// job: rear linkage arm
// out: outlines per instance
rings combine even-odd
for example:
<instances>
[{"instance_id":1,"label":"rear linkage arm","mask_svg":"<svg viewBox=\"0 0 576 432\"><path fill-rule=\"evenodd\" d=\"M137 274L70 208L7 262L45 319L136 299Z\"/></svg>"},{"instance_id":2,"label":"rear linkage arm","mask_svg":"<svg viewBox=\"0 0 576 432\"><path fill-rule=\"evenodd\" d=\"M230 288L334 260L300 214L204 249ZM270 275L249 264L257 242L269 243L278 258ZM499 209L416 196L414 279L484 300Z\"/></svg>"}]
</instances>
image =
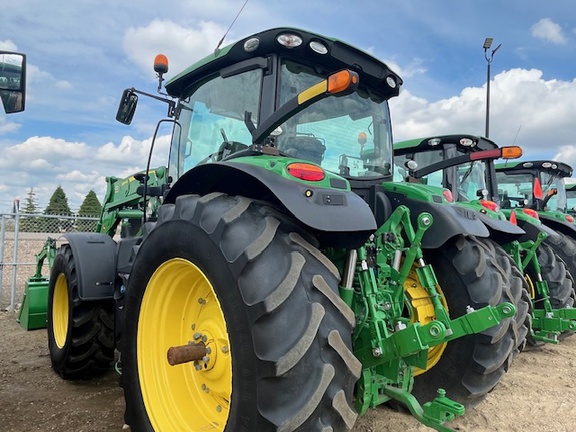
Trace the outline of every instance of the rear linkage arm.
<instances>
[{"instance_id":1,"label":"rear linkage arm","mask_svg":"<svg viewBox=\"0 0 576 432\"><path fill-rule=\"evenodd\" d=\"M576 308L569 308L553 309L550 300L550 292L547 282L542 278L540 265L538 261L536 252L543 240L547 238L548 234L541 231L535 241L530 240L523 242L514 241L505 247L525 274L528 266L532 266L537 279L534 283L536 293L532 293L533 298L537 293L540 299L536 300L544 306L538 309L533 307L532 314L532 329L530 329L532 336L535 340L547 343L558 344L558 336L565 331L576 331Z\"/></svg>"},{"instance_id":2,"label":"rear linkage arm","mask_svg":"<svg viewBox=\"0 0 576 432\"><path fill-rule=\"evenodd\" d=\"M439 389L438 397L422 406L410 393L413 383L412 366L426 368L429 348L469 334L477 333L499 324L502 319L513 316L517 311L512 303L504 303L496 307L487 306L476 311L470 308L464 316L451 320L441 301L441 297L436 288L438 283L432 268L424 262L421 247L421 242L425 232L433 223L433 217L427 213L419 214L416 231L411 225L409 208L400 205L383 226L375 232L364 246L350 254L354 259L356 273L354 277L355 291L340 288L343 294L347 293L345 300L356 312L357 324L354 336L354 353L363 365L363 372L358 386L357 409L362 414L370 407L394 399L406 404L414 416L426 425L441 431L449 431L442 424L465 412L463 406L445 397L445 390ZM436 319L423 325L405 316L406 307L411 311L411 306L405 296L404 284L415 262L417 277L431 299L435 312Z\"/></svg>"}]
</instances>

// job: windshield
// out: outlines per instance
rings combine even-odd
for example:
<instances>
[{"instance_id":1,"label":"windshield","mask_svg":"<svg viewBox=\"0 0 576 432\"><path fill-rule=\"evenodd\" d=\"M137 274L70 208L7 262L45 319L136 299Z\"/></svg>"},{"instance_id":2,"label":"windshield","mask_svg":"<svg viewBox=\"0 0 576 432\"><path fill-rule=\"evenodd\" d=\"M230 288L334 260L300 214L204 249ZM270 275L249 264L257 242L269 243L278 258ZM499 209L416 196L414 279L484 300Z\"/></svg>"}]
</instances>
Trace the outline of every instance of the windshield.
<instances>
[{"instance_id":1,"label":"windshield","mask_svg":"<svg viewBox=\"0 0 576 432\"><path fill-rule=\"evenodd\" d=\"M571 185L566 189L567 207L567 209L569 213L574 213L576 206L576 188Z\"/></svg>"},{"instance_id":2,"label":"windshield","mask_svg":"<svg viewBox=\"0 0 576 432\"><path fill-rule=\"evenodd\" d=\"M509 209L519 207L531 206L533 202L532 189L533 191L533 179L531 174L527 173L515 173L497 172L498 192L502 209Z\"/></svg>"},{"instance_id":3,"label":"windshield","mask_svg":"<svg viewBox=\"0 0 576 432\"><path fill-rule=\"evenodd\" d=\"M360 90L347 96L329 97L311 105L282 124L278 130L277 145L279 150L288 155L318 163L325 169L347 177L355 177L360 178L391 175L392 152L391 131L387 101L365 89ZM291 99L299 93L326 78L324 74L317 73L313 70L288 61L282 61L279 95L279 106Z\"/></svg>"},{"instance_id":4,"label":"windshield","mask_svg":"<svg viewBox=\"0 0 576 432\"><path fill-rule=\"evenodd\" d=\"M548 199L545 205L546 210L555 211L566 213L567 209L567 202L565 186L562 177L557 176L546 172L540 172L540 178L544 199Z\"/></svg>"},{"instance_id":5,"label":"windshield","mask_svg":"<svg viewBox=\"0 0 576 432\"><path fill-rule=\"evenodd\" d=\"M199 164L217 161L231 153L246 148L252 144L252 137L244 122L245 111L252 112L252 121L257 122L258 108L260 96L260 85L262 77L262 70L255 69L226 78L216 77L206 82L191 92L190 96L182 99L179 104L180 113L178 119L182 128L174 132L170 155L169 168L170 174L175 182L184 172Z\"/></svg>"},{"instance_id":6,"label":"windshield","mask_svg":"<svg viewBox=\"0 0 576 432\"><path fill-rule=\"evenodd\" d=\"M421 177L418 182L429 185L446 188L450 190L457 201L465 202L477 199L481 196L481 191L487 189L486 182L486 171L487 169L485 161L477 160L439 170ZM446 145L443 149L439 148L421 152L399 156L395 156L395 170L400 174L394 178L399 179L408 180L408 170L405 165L408 160L414 160L418 165L419 169L424 168L438 162L467 154L467 153L453 145Z\"/></svg>"}]
</instances>

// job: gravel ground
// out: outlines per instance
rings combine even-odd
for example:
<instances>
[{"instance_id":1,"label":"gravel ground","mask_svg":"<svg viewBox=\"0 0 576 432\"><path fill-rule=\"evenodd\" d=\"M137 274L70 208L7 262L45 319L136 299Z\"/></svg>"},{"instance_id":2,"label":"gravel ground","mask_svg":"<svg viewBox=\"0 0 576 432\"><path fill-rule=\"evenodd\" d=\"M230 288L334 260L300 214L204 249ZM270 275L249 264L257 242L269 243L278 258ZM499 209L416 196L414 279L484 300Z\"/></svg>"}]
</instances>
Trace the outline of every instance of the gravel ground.
<instances>
[{"instance_id":1,"label":"gravel ground","mask_svg":"<svg viewBox=\"0 0 576 432\"><path fill-rule=\"evenodd\" d=\"M0 312L0 431L18 432L63 431L90 432L122 431L124 402L116 373L112 371L96 380L73 382L63 381L51 370L45 330L24 331L16 321L17 312ZM575 365L576 335L557 345L547 345L540 349L520 354L500 384L477 408L468 411L464 417L455 420L452 426L455 430L464 432L511 431L573 431L573 402L576 398L576 370ZM392 431L415 432L432 430L418 423L411 415L399 413L384 406L370 411L358 420L352 432L381 432ZM19 262L35 263L34 255L40 251L47 235L36 235L21 236L18 251ZM16 303L20 303L26 281L34 273L35 265L19 265L16 273ZM13 275L10 267L3 266L3 290L0 297L0 309L4 310L9 304ZM13 244L8 240L5 245L4 257L12 257Z\"/></svg>"},{"instance_id":2,"label":"gravel ground","mask_svg":"<svg viewBox=\"0 0 576 432\"><path fill-rule=\"evenodd\" d=\"M33 432L58 431L93 432L122 431L124 402L116 373L112 371L100 378L88 381L71 382L62 380L51 370L45 330L24 331L17 323L15 313L1 312L0 320L0 430L14 432ZM520 354L499 386L475 409L468 411L464 417L456 420L451 427L460 432L478 432L497 431L514 432L527 431L552 432L573 431L573 402L576 398L576 373L574 355L576 348L576 335L555 346L548 345L538 350ZM432 430L418 423L411 415L399 413L384 406L370 411L358 420L352 432L385 432L389 431L422 432Z\"/></svg>"}]
</instances>

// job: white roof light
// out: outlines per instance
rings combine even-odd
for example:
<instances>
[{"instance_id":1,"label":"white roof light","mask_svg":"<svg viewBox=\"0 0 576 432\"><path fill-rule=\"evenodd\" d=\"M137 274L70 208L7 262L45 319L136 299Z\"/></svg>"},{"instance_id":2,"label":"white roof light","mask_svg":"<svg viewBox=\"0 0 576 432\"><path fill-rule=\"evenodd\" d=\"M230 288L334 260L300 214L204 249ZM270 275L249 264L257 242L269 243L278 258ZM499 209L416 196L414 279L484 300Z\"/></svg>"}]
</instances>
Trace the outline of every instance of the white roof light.
<instances>
[{"instance_id":1,"label":"white roof light","mask_svg":"<svg viewBox=\"0 0 576 432\"><path fill-rule=\"evenodd\" d=\"M246 40L244 44L244 48L246 52L251 52L255 51L258 47L260 42L258 38L251 38L247 40Z\"/></svg>"},{"instance_id":2,"label":"white roof light","mask_svg":"<svg viewBox=\"0 0 576 432\"><path fill-rule=\"evenodd\" d=\"M282 45L288 48L292 48L300 46L303 42L301 37L297 35L293 34L281 34L277 37L277 41Z\"/></svg>"},{"instance_id":3,"label":"white roof light","mask_svg":"<svg viewBox=\"0 0 576 432\"><path fill-rule=\"evenodd\" d=\"M325 45L318 41L311 41L309 45L311 49L317 53L321 54L323 55L328 53L328 49Z\"/></svg>"}]
</instances>

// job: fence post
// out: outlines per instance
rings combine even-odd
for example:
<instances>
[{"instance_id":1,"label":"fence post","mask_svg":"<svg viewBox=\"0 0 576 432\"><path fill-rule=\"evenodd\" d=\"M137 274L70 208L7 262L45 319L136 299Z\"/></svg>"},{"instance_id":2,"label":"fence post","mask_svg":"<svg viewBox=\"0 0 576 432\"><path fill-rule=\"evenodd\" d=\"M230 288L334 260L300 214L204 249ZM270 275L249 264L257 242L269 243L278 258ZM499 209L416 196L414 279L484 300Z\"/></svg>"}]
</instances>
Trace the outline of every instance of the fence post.
<instances>
[{"instance_id":1,"label":"fence post","mask_svg":"<svg viewBox=\"0 0 576 432\"><path fill-rule=\"evenodd\" d=\"M19 206L15 206L16 211L15 215L14 236L13 254L12 275L11 297L10 302L9 311L12 312L15 310L15 298L16 294L17 274L18 252L18 245L19 223L20 214L19 211Z\"/></svg>"},{"instance_id":2,"label":"fence post","mask_svg":"<svg viewBox=\"0 0 576 432\"><path fill-rule=\"evenodd\" d=\"M4 261L4 256L5 234L6 217L4 214L1 216L0 227L0 239L1 243L0 244L0 310L2 306L3 277Z\"/></svg>"}]
</instances>

